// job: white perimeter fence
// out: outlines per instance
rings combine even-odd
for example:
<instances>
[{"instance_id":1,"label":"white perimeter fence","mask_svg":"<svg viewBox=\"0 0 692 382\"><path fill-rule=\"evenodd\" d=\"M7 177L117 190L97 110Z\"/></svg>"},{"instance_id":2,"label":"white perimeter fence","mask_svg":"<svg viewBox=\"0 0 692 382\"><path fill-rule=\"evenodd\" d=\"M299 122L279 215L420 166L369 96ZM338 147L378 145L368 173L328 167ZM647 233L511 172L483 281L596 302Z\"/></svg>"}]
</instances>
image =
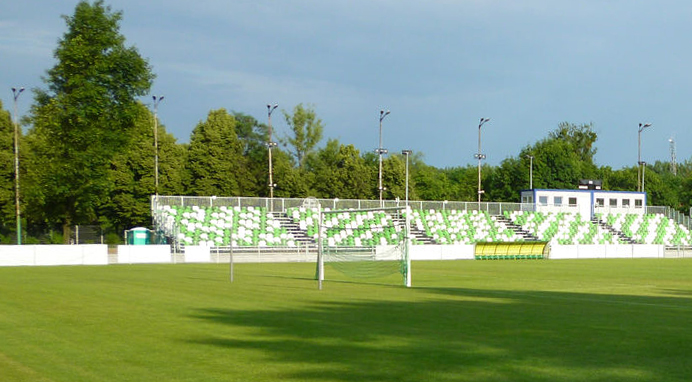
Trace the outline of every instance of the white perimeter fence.
<instances>
[{"instance_id":1,"label":"white perimeter fence","mask_svg":"<svg viewBox=\"0 0 692 382\"><path fill-rule=\"evenodd\" d=\"M122 245L117 247L117 254L109 254L107 245L93 244L95 245L0 245L0 266L33 266L78 265L132 264L151 263L228 263L232 254L234 262L241 263L286 262L316 262L317 251L315 247L293 248L234 248L232 253L229 247L187 247L184 254L172 253L169 245ZM551 245L550 259L668 258L677 258L692 257L692 247L666 247L659 245ZM474 245L427 245L410 247L411 260L467 260L474 259ZM382 245L375 250L384 253L388 247Z\"/></svg>"}]
</instances>

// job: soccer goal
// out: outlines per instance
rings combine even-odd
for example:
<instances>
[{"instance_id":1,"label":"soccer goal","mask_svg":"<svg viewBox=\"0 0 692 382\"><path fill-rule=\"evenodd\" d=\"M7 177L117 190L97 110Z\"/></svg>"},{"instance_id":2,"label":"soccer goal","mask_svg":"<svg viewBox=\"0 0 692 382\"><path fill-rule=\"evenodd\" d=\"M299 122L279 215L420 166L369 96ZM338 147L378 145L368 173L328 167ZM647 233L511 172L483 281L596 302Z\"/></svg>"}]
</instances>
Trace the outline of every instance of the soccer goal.
<instances>
[{"instance_id":1,"label":"soccer goal","mask_svg":"<svg viewBox=\"0 0 692 382\"><path fill-rule=\"evenodd\" d=\"M317 269L318 288L321 289L325 276L325 266L349 277L358 279L379 278L398 273L402 275L402 282L406 287L411 287L411 264L409 254L410 215L405 207L389 207L365 209L330 210L318 208L318 246Z\"/></svg>"}]
</instances>

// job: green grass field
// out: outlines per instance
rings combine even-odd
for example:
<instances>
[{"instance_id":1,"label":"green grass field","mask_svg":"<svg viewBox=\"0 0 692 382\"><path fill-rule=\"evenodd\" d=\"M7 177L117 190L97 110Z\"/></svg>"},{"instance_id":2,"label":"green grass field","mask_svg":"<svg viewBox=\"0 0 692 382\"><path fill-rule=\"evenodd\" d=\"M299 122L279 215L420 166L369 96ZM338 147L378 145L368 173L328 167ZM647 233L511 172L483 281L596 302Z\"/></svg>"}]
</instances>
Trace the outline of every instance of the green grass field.
<instances>
[{"instance_id":1,"label":"green grass field","mask_svg":"<svg viewBox=\"0 0 692 382\"><path fill-rule=\"evenodd\" d=\"M317 291L313 264L237 264L234 284L229 282L228 265L135 265L0 268L0 381L11 381L483 381L689 381L692 375L692 259L642 260L487 261L413 262L413 289L402 288L397 277L375 282L348 281L329 271L323 290Z\"/></svg>"}]
</instances>

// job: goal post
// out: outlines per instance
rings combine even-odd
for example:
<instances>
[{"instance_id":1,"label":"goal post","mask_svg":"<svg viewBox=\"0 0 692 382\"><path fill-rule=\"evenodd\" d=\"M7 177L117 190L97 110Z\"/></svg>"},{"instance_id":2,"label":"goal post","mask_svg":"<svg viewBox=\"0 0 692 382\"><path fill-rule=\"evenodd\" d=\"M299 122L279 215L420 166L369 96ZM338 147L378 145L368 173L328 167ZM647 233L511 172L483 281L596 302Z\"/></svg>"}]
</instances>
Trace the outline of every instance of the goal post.
<instances>
[{"instance_id":1,"label":"goal post","mask_svg":"<svg viewBox=\"0 0 692 382\"><path fill-rule=\"evenodd\" d=\"M318 246L317 269L318 288L321 289L325 278L325 265L351 278L361 279L368 278L379 278L398 273L402 275L402 282L406 287L411 287L411 262L409 254L410 238L410 210L406 206L360 209L336 210L327 210L317 206L317 242Z\"/></svg>"}]
</instances>

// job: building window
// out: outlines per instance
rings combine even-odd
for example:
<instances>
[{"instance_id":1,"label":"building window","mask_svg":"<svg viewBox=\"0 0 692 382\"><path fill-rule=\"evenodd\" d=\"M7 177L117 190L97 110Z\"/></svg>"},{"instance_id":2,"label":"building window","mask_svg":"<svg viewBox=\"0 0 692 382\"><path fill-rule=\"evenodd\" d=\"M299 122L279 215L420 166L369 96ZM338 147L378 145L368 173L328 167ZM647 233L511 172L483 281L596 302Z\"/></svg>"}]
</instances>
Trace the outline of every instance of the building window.
<instances>
[{"instance_id":1,"label":"building window","mask_svg":"<svg viewBox=\"0 0 692 382\"><path fill-rule=\"evenodd\" d=\"M539 196L539 205L546 206L547 206L548 202L548 197L546 196Z\"/></svg>"},{"instance_id":2,"label":"building window","mask_svg":"<svg viewBox=\"0 0 692 382\"><path fill-rule=\"evenodd\" d=\"M609 201L609 206L612 208L616 208L618 204L617 203L617 199L613 198L610 198Z\"/></svg>"},{"instance_id":3,"label":"building window","mask_svg":"<svg viewBox=\"0 0 692 382\"><path fill-rule=\"evenodd\" d=\"M604 199L602 198L597 198L596 201L596 207L604 207Z\"/></svg>"},{"instance_id":4,"label":"building window","mask_svg":"<svg viewBox=\"0 0 692 382\"><path fill-rule=\"evenodd\" d=\"M635 208L642 208L643 206L643 200L641 199L635 199Z\"/></svg>"},{"instance_id":5,"label":"building window","mask_svg":"<svg viewBox=\"0 0 692 382\"><path fill-rule=\"evenodd\" d=\"M630 206L630 199L623 199L622 202L622 207L625 208L629 208Z\"/></svg>"},{"instance_id":6,"label":"building window","mask_svg":"<svg viewBox=\"0 0 692 382\"><path fill-rule=\"evenodd\" d=\"M572 207L576 207L577 205L577 198L575 197L570 197L568 200L569 206Z\"/></svg>"},{"instance_id":7,"label":"building window","mask_svg":"<svg viewBox=\"0 0 692 382\"><path fill-rule=\"evenodd\" d=\"M560 196L555 196L554 199L554 205L557 206L562 206L562 202L563 198Z\"/></svg>"}]
</instances>

